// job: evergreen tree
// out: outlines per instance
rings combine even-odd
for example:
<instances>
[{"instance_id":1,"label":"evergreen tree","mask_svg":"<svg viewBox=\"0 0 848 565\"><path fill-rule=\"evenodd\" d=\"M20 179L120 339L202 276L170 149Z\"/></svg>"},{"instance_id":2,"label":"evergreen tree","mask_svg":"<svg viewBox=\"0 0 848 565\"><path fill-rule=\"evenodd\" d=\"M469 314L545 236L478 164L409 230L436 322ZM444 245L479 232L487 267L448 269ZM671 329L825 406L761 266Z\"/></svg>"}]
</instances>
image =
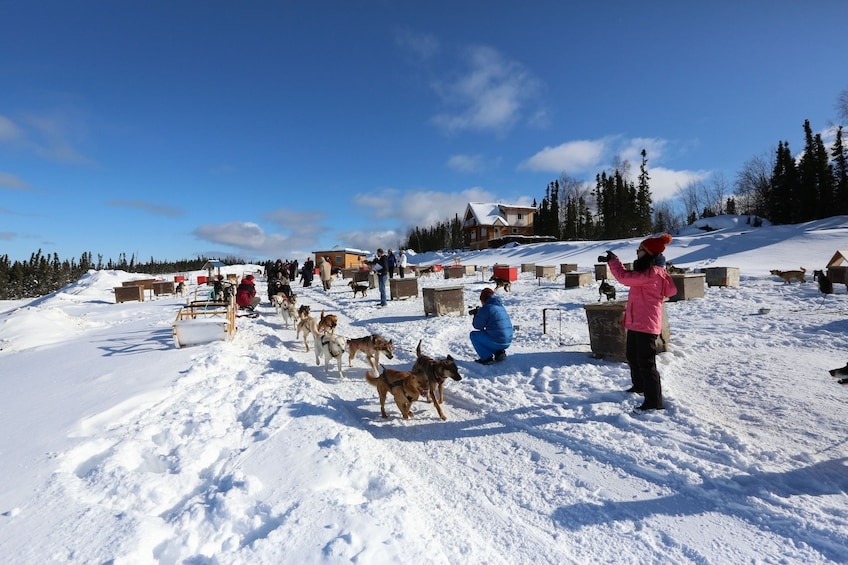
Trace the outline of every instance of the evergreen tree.
<instances>
[{"instance_id":1,"label":"evergreen tree","mask_svg":"<svg viewBox=\"0 0 848 565\"><path fill-rule=\"evenodd\" d=\"M842 126L838 126L831 154L833 165L834 208L836 214L848 214L848 153L843 143L842 130Z\"/></svg>"}]
</instances>

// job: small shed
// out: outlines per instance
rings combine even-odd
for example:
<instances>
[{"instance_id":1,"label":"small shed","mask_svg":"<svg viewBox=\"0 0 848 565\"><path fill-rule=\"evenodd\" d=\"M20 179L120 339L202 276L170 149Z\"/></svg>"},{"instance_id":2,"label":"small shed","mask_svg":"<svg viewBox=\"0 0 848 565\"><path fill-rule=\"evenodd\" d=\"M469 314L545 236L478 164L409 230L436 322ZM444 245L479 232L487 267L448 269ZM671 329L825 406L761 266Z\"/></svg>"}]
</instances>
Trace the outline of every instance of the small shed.
<instances>
[{"instance_id":1,"label":"small shed","mask_svg":"<svg viewBox=\"0 0 848 565\"><path fill-rule=\"evenodd\" d=\"M325 251L313 251L315 257L314 261L317 268L318 262L318 258L322 256L330 260L331 266L335 268L346 269L352 268L357 269L361 268L368 254L366 251L354 249L337 247L333 249Z\"/></svg>"},{"instance_id":2,"label":"small shed","mask_svg":"<svg viewBox=\"0 0 848 565\"><path fill-rule=\"evenodd\" d=\"M843 265L848 259L848 251L838 250L830 260L827 265L827 276L831 282L845 284L848 286L848 265Z\"/></svg>"},{"instance_id":3,"label":"small shed","mask_svg":"<svg viewBox=\"0 0 848 565\"><path fill-rule=\"evenodd\" d=\"M213 279L213 270L217 269L216 275L221 275L220 269L226 266L225 262L215 259L208 260L203 266L201 270L206 270L208 273L208 277L210 280Z\"/></svg>"}]
</instances>

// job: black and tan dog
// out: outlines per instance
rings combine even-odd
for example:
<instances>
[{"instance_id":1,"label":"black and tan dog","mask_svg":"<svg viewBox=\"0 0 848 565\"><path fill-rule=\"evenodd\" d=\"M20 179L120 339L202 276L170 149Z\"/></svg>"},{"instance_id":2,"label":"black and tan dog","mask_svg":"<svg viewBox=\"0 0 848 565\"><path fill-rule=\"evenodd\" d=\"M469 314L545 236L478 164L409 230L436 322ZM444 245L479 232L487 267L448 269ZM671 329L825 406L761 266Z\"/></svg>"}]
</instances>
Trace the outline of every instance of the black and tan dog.
<instances>
[{"instance_id":1,"label":"black and tan dog","mask_svg":"<svg viewBox=\"0 0 848 565\"><path fill-rule=\"evenodd\" d=\"M411 407L413 402L419 398L419 390L416 384L415 376L410 372L396 370L383 367L383 372L376 377L368 370L365 374L365 378L368 383L377 388L380 401L381 415L384 419L388 417L385 408L385 402L390 391L404 419L407 419L412 416Z\"/></svg>"},{"instance_id":2,"label":"black and tan dog","mask_svg":"<svg viewBox=\"0 0 848 565\"><path fill-rule=\"evenodd\" d=\"M785 284L790 284L793 279L795 279L802 283L806 282L805 275L806 270L803 266L798 269L800 270L783 271L775 269L770 271L770 274L777 276L783 279Z\"/></svg>"},{"instance_id":3,"label":"black and tan dog","mask_svg":"<svg viewBox=\"0 0 848 565\"><path fill-rule=\"evenodd\" d=\"M357 293L360 293L363 298L367 296L368 285L366 284L358 283L354 281L350 281L348 284L353 291L353 297L356 298Z\"/></svg>"},{"instance_id":4,"label":"black and tan dog","mask_svg":"<svg viewBox=\"0 0 848 565\"><path fill-rule=\"evenodd\" d=\"M497 277L493 275L489 280L489 282L495 282L495 291L499 288L503 288L507 292L511 292L511 283L509 280Z\"/></svg>"},{"instance_id":5,"label":"black and tan dog","mask_svg":"<svg viewBox=\"0 0 848 565\"><path fill-rule=\"evenodd\" d=\"M374 334L359 338L348 339L347 343L349 354L349 366L352 366L352 362L355 358L357 353L361 351L365 354L366 358L371 366L377 373L379 362L379 357L381 352L385 354L389 359L393 359L393 340L387 340L379 334Z\"/></svg>"},{"instance_id":6,"label":"black and tan dog","mask_svg":"<svg viewBox=\"0 0 848 565\"><path fill-rule=\"evenodd\" d=\"M447 419L441 407L443 400L443 385L446 379L450 378L456 381L460 381L462 377L453 358L449 354L445 359L437 360L421 353L421 342L420 340L416 350L417 359L410 372L415 376L417 388L427 402L432 401L441 419Z\"/></svg>"},{"instance_id":7,"label":"black and tan dog","mask_svg":"<svg viewBox=\"0 0 848 565\"><path fill-rule=\"evenodd\" d=\"M616 299L616 290L614 286L606 281L606 279L603 279L599 288L599 297L598 301L600 301L604 295L607 297L607 301L614 300Z\"/></svg>"},{"instance_id":8,"label":"black and tan dog","mask_svg":"<svg viewBox=\"0 0 848 565\"><path fill-rule=\"evenodd\" d=\"M325 314L323 308L317 325L318 332L324 334L334 334L338 321L337 315L333 314Z\"/></svg>"}]
</instances>

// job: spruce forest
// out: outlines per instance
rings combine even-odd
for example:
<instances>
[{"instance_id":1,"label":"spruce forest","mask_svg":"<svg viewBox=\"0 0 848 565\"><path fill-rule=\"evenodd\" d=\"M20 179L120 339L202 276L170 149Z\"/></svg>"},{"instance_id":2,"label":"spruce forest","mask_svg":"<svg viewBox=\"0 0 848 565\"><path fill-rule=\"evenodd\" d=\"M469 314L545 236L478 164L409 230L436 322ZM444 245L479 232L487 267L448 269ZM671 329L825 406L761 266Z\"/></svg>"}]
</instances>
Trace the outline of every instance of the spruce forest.
<instances>
[{"instance_id":1,"label":"spruce forest","mask_svg":"<svg viewBox=\"0 0 848 565\"><path fill-rule=\"evenodd\" d=\"M546 187L541 203L533 202L535 209L534 234L560 240L602 240L638 237L665 231L673 232L701 218L724 214L749 215L756 226L760 218L767 218L774 224L799 223L848 213L848 153L843 141L842 126L836 128L834 142L828 151L820 134L814 134L808 120L803 125L805 144L800 158L794 158L788 141L780 141L775 154L750 159L738 173L733 186L719 175L708 185L698 182L681 188L674 203L664 201L655 206L651 195L647 153L643 149L639 172L633 182L630 163L623 161L596 175L594 185L571 178L565 173ZM8 255L0 255L0 301L47 295L75 281L90 270L115 269L152 275L197 270L208 260L204 257L172 261L138 261L123 254L116 261L98 256L96 263L90 252L84 252L79 259L60 259L57 254L44 254L40 248L26 261L10 261ZM457 216L431 226L412 228L400 246L422 252L444 249L461 249L468 246L461 219ZM237 257L222 259L226 263L244 262Z\"/></svg>"}]
</instances>

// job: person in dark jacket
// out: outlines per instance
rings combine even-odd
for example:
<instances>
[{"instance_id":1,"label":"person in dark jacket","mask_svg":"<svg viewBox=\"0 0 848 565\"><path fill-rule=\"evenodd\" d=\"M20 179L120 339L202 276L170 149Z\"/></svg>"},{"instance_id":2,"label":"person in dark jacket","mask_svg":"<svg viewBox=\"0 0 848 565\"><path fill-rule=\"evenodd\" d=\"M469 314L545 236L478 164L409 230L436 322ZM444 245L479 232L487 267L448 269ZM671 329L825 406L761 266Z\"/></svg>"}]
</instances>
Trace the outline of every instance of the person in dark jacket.
<instances>
[{"instance_id":1,"label":"person in dark jacket","mask_svg":"<svg viewBox=\"0 0 848 565\"><path fill-rule=\"evenodd\" d=\"M307 257L307 258L304 262L301 272L301 278L303 287L307 287L311 286L313 280L315 267L313 262L311 258Z\"/></svg>"},{"instance_id":2,"label":"person in dark jacket","mask_svg":"<svg viewBox=\"0 0 848 565\"><path fill-rule=\"evenodd\" d=\"M390 278L394 277L395 268L397 261L397 259L392 249L389 249L387 255L388 274Z\"/></svg>"},{"instance_id":3,"label":"person in dark jacket","mask_svg":"<svg viewBox=\"0 0 848 565\"><path fill-rule=\"evenodd\" d=\"M380 301L379 306L383 307L387 305L386 287L386 281L388 277L389 268L388 265L388 258L384 253L383 248L378 248L373 268L377 272L379 293L380 293Z\"/></svg>"},{"instance_id":4,"label":"person in dark jacket","mask_svg":"<svg viewBox=\"0 0 848 565\"><path fill-rule=\"evenodd\" d=\"M474 361L481 364L489 364L506 359L506 350L511 344L513 333L513 325L500 297L496 295L492 288L484 288L480 295L481 306L469 311L473 316L472 325L475 330L470 333L470 340L479 357Z\"/></svg>"},{"instance_id":5,"label":"person in dark jacket","mask_svg":"<svg viewBox=\"0 0 848 565\"><path fill-rule=\"evenodd\" d=\"M239 307L240 308L253 311L259 304L261 300L256 294L256 292L253 275L248 275L243 278L236 291L236 301Z\"/></svg>"}]
</instances>

